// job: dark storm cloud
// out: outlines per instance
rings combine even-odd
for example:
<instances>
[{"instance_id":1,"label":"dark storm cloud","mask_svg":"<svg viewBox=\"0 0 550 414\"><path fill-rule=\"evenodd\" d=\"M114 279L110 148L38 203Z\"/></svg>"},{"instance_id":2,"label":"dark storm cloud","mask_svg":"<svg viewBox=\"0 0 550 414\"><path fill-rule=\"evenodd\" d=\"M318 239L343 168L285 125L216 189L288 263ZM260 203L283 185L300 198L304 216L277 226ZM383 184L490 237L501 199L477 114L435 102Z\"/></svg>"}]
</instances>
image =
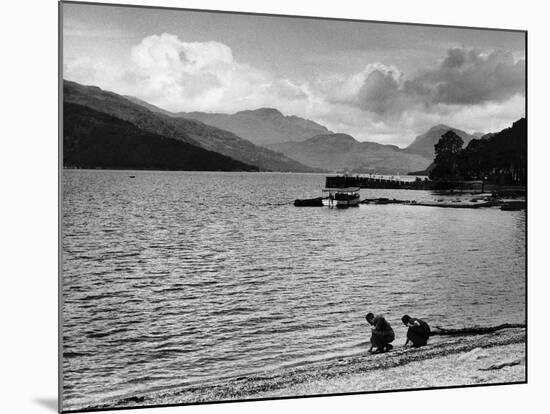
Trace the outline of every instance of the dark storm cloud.
<instances>
[{"instance_id":1,"label":"dark storm cloud","mask_svg":"<svg viewBox=\"0 0 550 414\"><path fill-rule=\"evenodd\" d=\"M524 94L525 74L525 63L522 59L515 63L512 54L502 51L494 51L487 55L478 50L467 50L455 48L449 50L446 58L436 70L428 71L419 77L416 81L435 87L434 101L438 103L459 104L477 104L490 101L495 102L501 102L516 94Z\"/></svg>"},{"instance_id":2,"label":"dark storm cloud","mask_svg":"<svg viewBox=\"0 0 550 414\"><path fill-rule=\"evenodd\" d=\"M368 75L358 93L359 103L363 109L381 115L398 113L415 106L431 107L438 104L464 105L463 106L503 102L516 95L525 95L525 60L515 61L511 53L497 50L489 53L476 49L453 48L448 50L447 55L437 67L423 70L410 79L400 82L394 72L390 70L385 72L377 69Z\"/></svg>"}]
</instances>

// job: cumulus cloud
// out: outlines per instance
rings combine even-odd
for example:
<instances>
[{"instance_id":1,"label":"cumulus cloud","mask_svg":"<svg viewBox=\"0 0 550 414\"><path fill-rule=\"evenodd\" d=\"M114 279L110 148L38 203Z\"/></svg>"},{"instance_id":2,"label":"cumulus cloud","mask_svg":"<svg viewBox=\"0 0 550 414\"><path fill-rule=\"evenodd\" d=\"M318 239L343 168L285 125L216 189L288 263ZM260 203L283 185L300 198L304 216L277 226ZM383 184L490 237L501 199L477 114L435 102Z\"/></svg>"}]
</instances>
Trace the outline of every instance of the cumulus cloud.
<instances>
[{"instance_id":1,"label":"cumulus cloud","mask_svg":"<svg viewBox=\"0 0 550 414\"><path fill-rule=\"evenodd\" d=\"M376 69L369 74L358 91L358 98L361 108L377 114L383 114L394 110L400 98L400 85L392 70L386 71Z\"/></svg>"},{"instance_id":2,"label":"cumulus cloud","mask_svg":"<svg viewBox=\"0 0 550 414\"><path fill-rule=\"evenodd\" d=\"M503 102L517 95L525 95L525 60L515 61L512 54L502 51L494 51L488 53L475 49L452 48L448 50L447 55L437 67L425 69L408 79L392 70L375 69L366 76L362 85L358 92L358 103L365 110L381 116L400 114L421 109L432 110L440 104L449 105L474 105Z\"/></svg>"},{"instance_id":3,"label":"cumulus cloud","mask_svg":"<svg viewBox=\"0 0 550 414\"><path fill-rule=\"evenodd\" d=\"M271 74L236 60L230 47L220 42L186 42L171 34L147 36L131 50L132 66L131 73L126 73L126 80L134 79L139 85L140 97L173 111L211 111L230 112L262 106L291 106L308 99L306 88L298 83L289 79L276 78Z\"/></svg>"},{"instance_id":4,"label":"cumulus cloud","mask_svg":"<svg viewBox=\"0 0 550 414\"><path fill-rule=\"evenodd\" d=\"M246 67L235 62L231 49L222 43L216 42L183 42L177 36L167 34L149 36L133 47L131 53L132 65L131 69L141 88L141 97L163 105L168 109L183 110L193 105L199 110L220 100L232 89L240 86L245 94L253 82L263 79L263 74Z\"/></svg>"},{"instance_id":5,"label":"cumulus cloud","mask_svg":"<svg viewBox=\"0 0 550 414\"><path fill-rule=\"evenodd\" d=\"M176 75L182 72L198 74L202 71L212 72L212 68L233 64L234 61L231 49L222 43L212 41L210 42L182 42L177 36L168 34L154 35L145 38L137 45L132 48L131 54L134 62L141 69L158 76L160 74L172 76Z\"/></svg>"},{"instance_id":6,"label":"cumulus cloud","mask_svg":"<svg viewBox=\"0 0 550 414\"><path fill-rule=\"evenodd\" d=\"M288 100L296 99L301 93L300 87L290 80L276 79L270 74L235 60L231 48L221 42L186 42L171 34L150 35L131 48L129 63L122 68L111 62L105 62L98 59L93 60L88 57L81 57L74 59L66 59L64 66L64 78L87 84L95 84L118 93L133 95L172 111L231 111L253 107L268 102L268 96L274 98L281 97Z\"/></svg>"}]
</instances>

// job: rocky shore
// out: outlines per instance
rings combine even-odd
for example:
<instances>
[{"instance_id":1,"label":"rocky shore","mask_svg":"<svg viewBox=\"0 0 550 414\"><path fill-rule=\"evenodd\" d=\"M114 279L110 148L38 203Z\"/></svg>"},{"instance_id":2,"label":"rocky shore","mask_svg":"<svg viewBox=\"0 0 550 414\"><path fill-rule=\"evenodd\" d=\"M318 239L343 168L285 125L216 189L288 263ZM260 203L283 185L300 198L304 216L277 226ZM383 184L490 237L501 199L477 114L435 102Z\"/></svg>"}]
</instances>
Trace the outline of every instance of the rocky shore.
<instances>
[{"instance_id":1,"label":"rocky shore","mask_svg":"<svg viewBox=\"0 0 550 414\"><path fill-rule=\"evenodd\" d=\"M164 404L183 404L219 401L263 399L268 398L392 390L502 383L525 383L526 331L524 325L512 325L486 333L459 332L435 335L427 346L420 348L404 348L398 343L392 352L374 355L364 352L350 356L334 358L273 371L253 374L236 378L222 379L214 383L189 385L160 390L146 394L129 396L98 405L95 409Z\"/></svg>"}]
</instances>

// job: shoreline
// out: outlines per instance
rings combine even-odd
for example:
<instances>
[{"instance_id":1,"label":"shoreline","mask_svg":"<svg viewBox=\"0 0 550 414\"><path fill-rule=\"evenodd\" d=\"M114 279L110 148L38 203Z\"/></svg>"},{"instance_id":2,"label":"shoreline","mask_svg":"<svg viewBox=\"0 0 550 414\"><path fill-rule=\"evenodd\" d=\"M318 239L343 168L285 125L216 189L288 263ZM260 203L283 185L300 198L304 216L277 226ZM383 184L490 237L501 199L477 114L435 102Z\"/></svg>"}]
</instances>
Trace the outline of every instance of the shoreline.
<instances>
[{"instance_id":1,"label":"shoreline","mask_svg":"<svg viewBox=\"0 0 550 414\"><path fill-rule=\"evenodd\" d=\"M430 359L409 362L402 365L376 370L368 373L358 373L329 380L318 379L300 384L292 389L292 393L297 396L370 392L406 390L419 390L431 388L456 387L473 385L510 384L520 384L526 382L525 369L525 342L519 342L489 347L477 347L469 351L434 357ZM289 395L289 389L283 389L264 393L258 398L277 398Z\"/></svg>"},{"instance_id":2,"label":"shoreline","mask_svg":"<svg viewBox=\"0 0 550 414\"><path fill-rule=\"evenodd\" d=\"M509 383L525 383L526 331L525 327L513 327L489 333L452 336L434 340L426 346L419 348L403 347L397 342L391 352L373 355L363 352L349 356L338 357L289 368L263 372L236 378L221 380L207 384L180 386L104 401L100 404L89 406L84 409L127 408L146 405L190 404L264 399L391 390L416 389ZM67 407L69 411L84 407Z\"/></svg>"},{"instance_id":3,"label":"shoreline","mask_svg":"<svg viewBox=\"0 0 550 414\"><path fill-rule=\"evenodd\" d=\"M391 204L397 204L410 206L448 208L463 209L476 209L497 207L506 211L512 211L525 210L527 206L525 198L515 199L496 198L488 196L478 196L480 197L475 197L468 201L457 201L447 202L443 201L429 202L421 202L414 200L404 200L381 198L365 199L359 202L361 204L384 205Z\"/></svg>"}]
</instances>

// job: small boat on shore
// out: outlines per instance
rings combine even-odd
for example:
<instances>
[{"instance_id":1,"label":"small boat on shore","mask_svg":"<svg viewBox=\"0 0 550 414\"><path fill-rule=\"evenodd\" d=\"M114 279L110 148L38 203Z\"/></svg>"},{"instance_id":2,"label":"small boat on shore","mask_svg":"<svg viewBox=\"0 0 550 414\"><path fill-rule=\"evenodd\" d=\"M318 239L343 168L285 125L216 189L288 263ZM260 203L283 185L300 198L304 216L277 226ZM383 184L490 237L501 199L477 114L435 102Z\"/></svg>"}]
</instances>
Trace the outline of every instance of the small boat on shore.
<instances>
[{"instance_id":1,"label":"small boat on shore","mask_svg":"<svg viewBox=\"0 0 550 414\"><path fill-rule=\"evenodd\" d=\"M323 198L321 197L316 197L318 198L304 199L296 199L294 202L294 206L297 207L323 207Z\"/></svg>"},{"instance_id":2,"label":"small boat on shore","mask_svg":"<svg viewBox=\"0 0 550 414\"><path fill-rule=\"evenodd\" d=\"M327 188L322 191L328 193L329 207L343 208L354 207L358 207L360 200L360 187L349 187L345 188Z\"/></svg>"}]
</instances>

